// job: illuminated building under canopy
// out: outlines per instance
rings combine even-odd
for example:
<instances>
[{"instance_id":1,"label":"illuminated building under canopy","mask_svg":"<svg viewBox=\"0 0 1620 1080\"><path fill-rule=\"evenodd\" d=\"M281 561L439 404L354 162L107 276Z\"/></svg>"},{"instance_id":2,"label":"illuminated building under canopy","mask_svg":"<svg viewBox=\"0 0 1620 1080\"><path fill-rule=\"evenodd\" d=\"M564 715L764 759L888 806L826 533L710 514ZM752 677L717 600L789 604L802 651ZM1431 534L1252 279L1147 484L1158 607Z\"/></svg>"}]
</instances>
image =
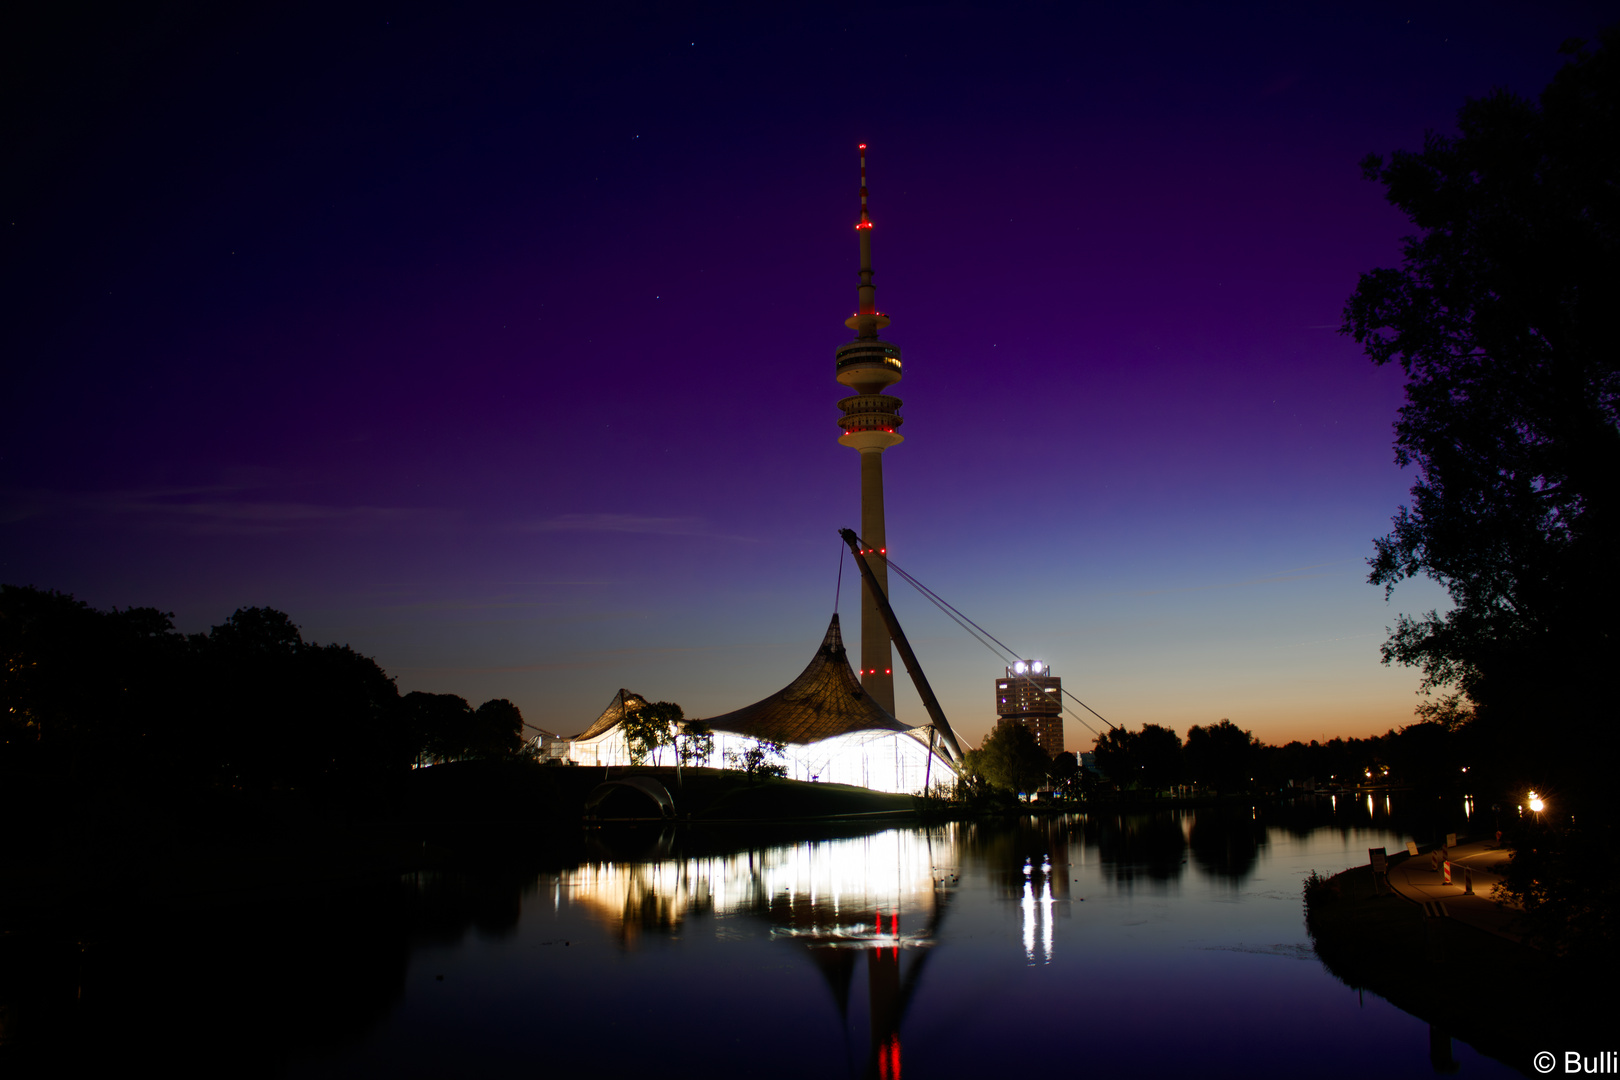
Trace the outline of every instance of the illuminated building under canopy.
<instances>
[{"instance_id":1,"label":"illuminated building under canopy","mask_svg":"<svg viewBox=\"0 0 1620 1080\"><path fill-rule=\"evenodd\" d=\"M841 634L839 618L835 613L813 658L801 674L783 689L751 705L702 721L714 731L713 753L695 764L722 767L728 758L762 742L781 743L785 748L781 758L789 778L860 786L887 792L920 792L929 787L953 783L956 774L945 755L930 747L941 745L931 725L909 726L896 719L866 692L850 667ZM647 703L641 696L622 689L594 723L568 743L568 758L580 765L631 765L629 749L621 727L625 714Z\"/></svg>"}]
</instances>

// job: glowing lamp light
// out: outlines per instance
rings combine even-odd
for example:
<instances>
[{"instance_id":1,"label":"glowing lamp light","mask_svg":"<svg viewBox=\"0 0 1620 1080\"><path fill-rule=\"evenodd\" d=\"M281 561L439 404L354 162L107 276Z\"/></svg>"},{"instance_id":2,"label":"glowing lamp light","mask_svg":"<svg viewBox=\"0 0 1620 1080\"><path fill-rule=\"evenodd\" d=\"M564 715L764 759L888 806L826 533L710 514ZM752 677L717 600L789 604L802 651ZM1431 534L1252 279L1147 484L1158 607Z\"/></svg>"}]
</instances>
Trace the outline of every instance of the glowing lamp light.
<instances>
[{"instance_id":1,"label":"glowing lamp light","mask_svg":"<svg viewBox=\"0 0 1620 1080\"><path fill-rule=\"evenodd\" d=\"M1026 670L1026 666L1023 661L1019 661L1014 664L1014 672L1018 674L1023 674Z\"/></svg>"},{"instance_id":2,"label":"glowing lamp light","mask_svg":"<svg viewBox=\"0 0 1620 1080\"><path fill-rule=\"evenodd\" d=\"M1529 793L1529 807L1533 812L1540 813L1545 807L1545 803L1537 793L1532 790Z\"/></svg>"},{"instance_id":3,"label":"glowing lamp light","mask_svg":"<svg viewBox=\"0 0 1620 1080\"><path fill-rule=\"evenodd\" d=\"M1040 661L1033 661L1030 666L1032 672L1039 675L1044 669L1044 664Z\"/></svg>"}]
</instances>

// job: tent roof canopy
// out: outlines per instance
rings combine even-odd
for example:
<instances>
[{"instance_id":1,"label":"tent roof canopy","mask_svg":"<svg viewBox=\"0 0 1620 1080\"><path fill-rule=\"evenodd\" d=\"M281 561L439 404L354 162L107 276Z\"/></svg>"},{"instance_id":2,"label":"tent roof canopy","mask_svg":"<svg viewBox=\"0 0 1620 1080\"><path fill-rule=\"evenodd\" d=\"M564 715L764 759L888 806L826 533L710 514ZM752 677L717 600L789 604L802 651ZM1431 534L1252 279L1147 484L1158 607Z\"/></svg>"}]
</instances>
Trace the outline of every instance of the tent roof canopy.
<instances>
[{"instance_id":1,"label":"tent roof canopy","mask_svg":"<svg viewBox=\"0 0 1620 1080\"><path fill-rule=\"evenodd\" d=\"M641 695L621 688L596 720L582 733L573 737L573 741L579 741L593 739L604 734L623 720L627 712L635 711L649 703Z\"/></svg>"},{"instance_id":2,"label":"tent roof canopy","mask_svg":"<svg viewBox=\"0 0 1620 1080\"><path fill-rule=\"evenodd\" d=\"M808 744L852 732L882 730L906 733L913 730L875 703L861 686L849 663L841 635L839 616L834 614L815 656L801 674L785 688L749 706L704 721L713 729L786 744Z\"/></svg>"}]
</instances>

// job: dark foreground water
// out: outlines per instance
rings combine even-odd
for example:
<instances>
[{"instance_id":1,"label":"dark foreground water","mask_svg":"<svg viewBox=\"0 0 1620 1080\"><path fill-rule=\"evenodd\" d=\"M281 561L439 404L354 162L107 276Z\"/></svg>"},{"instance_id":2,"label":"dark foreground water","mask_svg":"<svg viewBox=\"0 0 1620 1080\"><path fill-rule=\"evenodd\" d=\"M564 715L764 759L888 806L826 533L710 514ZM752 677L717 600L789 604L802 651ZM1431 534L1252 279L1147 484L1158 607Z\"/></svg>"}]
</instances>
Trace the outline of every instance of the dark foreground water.
<instances>
[{"instance_id":1,"label":"dark foreground water","mask_svg":"<svg viewBox=\"0 0 1620 1080\"><path fill-rule=\"evenodd\" d=\"M413 876L316 917L290 910L152 927L153 941L93 943L91 962L62 953L55 996L12 996L9 1033L14 1060L76 1068L99 1062L215 1075L366 1076L568 1076L977 1077L1013 1070L1027 1075L1388 1077L1433 1075L1429 1026L1334 979L1314 956L1302 919L1301 877L1366 862L1368 846L1400 847L1412 833L1382 805L1319 801L1282 810L1103 815L888 830L779 842L725 832L608 832L525 849L520 840L458 872ZM1455 1040L1449 1048L1462 1075L1517 1075Z\"/></svg>"}]
</instances>

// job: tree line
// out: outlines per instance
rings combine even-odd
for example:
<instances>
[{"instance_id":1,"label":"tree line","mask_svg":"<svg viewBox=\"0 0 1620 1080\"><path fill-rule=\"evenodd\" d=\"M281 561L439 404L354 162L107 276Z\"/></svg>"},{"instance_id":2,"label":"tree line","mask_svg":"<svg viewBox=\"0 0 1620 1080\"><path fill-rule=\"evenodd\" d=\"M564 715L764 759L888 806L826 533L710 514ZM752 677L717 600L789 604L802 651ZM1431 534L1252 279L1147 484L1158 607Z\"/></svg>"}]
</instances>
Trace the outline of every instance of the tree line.
<instances>
[{"instance_id":1,"label":"tree line","mask_svg":"<svg viewBox=\"0 0 1620 1080\"><path fill-rule=\"evenodd\" d=\"M1463 721L1453 712L1430 711L1429 717L1379 736L1268 745L1228 719L1189 728L1184 742L1174 729L1147 723L1137 732L1117 727L1097 737L1094 749L1096 765L1110 783L1121 790L1160 792L1191 785L1218 794L1274 792L1291 788L1353 787L1370 781L1437 791L1449 791L1465 783L1475 747Z\"/></svg>"},{"instance_id":2,"label":"tree line","mask_svg":"<svg viewBox=\"0 0 1620 1080\"><path fill-rule=\"evenodd\" d=\"M1290 789L1352 787L1369 781L1446 792L1468 782L1470 763L1478 752L1476 733L1467 725L1468 716L1454 698L1426 707L1420 721L1372 738L1266 744L1228 719L1190 727L1184 742L1174 729L1147 723L1139 731L1115 727L1095 737L1093 753L1098 777L1085 776L1074 753L1047 756L1029 730L1018 723L1000 723L977 749L967 752L959 768L964 798L994 792L1023 794L1047 788L1068 795L1084 795L1099 784L1121 792L1156 794L1191 788L1210 794L1260 794Z\"/></svg>"},{"instance_id":3,"label":"tree line","mask_svg":"<svg viewBox=\"0 0 1620 1080\"><path fill-rule=\"evenodd\" d=\"M475 708L456 694L404 693L376 662L346 645L308 643L287 615L271 608L242 608L203 635L176 632L171 615L149 607L100 611L64 593L6 585L0 590L0 776L51 777L83 784L135 777L158 784L254 791L327 789L421 764L475 758L516 757L526 752L521 711L507 699L490 700Z\"/></svg>"}]
</instances>

